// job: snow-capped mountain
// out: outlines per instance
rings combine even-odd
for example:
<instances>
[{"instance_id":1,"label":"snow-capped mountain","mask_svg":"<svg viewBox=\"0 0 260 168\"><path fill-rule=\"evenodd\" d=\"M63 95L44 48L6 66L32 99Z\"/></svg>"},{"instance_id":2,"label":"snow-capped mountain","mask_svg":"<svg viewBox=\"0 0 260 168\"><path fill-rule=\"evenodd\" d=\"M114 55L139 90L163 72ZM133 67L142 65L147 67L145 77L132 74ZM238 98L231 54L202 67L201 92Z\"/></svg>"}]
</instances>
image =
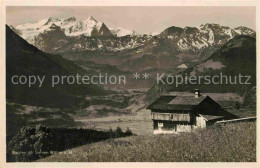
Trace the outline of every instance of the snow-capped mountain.
<instances>
[{"instance_id":1,"label":"snow-capped mountain","mask_svg":"<svg viewBox=\"0 0 260 168\"><path fill-rule=\"evenodd\" d=\"M54 49L56 49L60 48L60 47L68 42L66 39L67 39L67 37L63 31L62 32L61 28L54 23L51 23L52 25L46 29L36 37L34 39L34 45L43 50L46 51L52 50L54 45L55 48Z\"/></svg>"},{"instance_id":2,"label":"snow-capped mountain","mask_svg":"<svg viewBox=\"0 0 260 168\"><path fill-rule=\"evenodd\" d=\"M66 36L78 36L84 34L82 35L91 36L112 36L112 34L103 22L98 21L91 16L92 17L89 17L85 20L78 20L74 17L71 17L67 19L60 19L52 17L48 19L44 19L39 21L35 23L28 23L21 25L16 26L15 29L20 31L21 32L21 36L30 43L34 45L35 39L40 33L42 33L48 29L54 24L57 26L59 26Z\"/></svg>"},{"instance_id":3,"label":"snow-capped mountain","mask_svg":"<svg viewBox=\"0 0 260 168\"><path fill-rule=\"evenodd\" d=\"M21 36L30 43L34 45L35 41L35 40L39 34L44 32L47 29L54 24L57 26L59 26L66 36L78 36L82 35L89 36L113 36L122 37L128 35L134 36L137 35L142 35L135 31L122 28L123 27L115 28L110 28L108 29L106 25L104 23L97 20L91 16L84 20L79 20L75 17L71 17L66 19L60 19L52 17L51 17L47 19L43 19L35 23L28 23L20 25L14 27L10 25L11 28L17 32L19 32L20 37Z\"/></svg>"},{"instance_id":4,"label":"snow-capped mountain","mask_svg":"<svg viewBox=\"0 0 260 168\"><path fill-rule=\"evenodd\" d=\"M161 34L158 32L157 32L148 33L151 35L154 36Z\"/></svg>"},{"instance_id":5,"label":"snow-capped mountain","mask_svg":"<svg viewBox=\"0 0 260 168\"><path fill-rule=\"evenodd\" d=\"M230 28L226 26L222 26L218 24L204 24L199 27L200 32L204 39L207 39L207 36L209 36L208 41L211 44L221 44L226 41L229 40L234 37L234 36L238 34L233 30Z\"/></svg>"},{"instance_id":6,"label":"snow-capped mountain","mask_svg":"<svg viewBox=\"0 0 260 168\"><path fill-rule=\"evenodd\" d=\"M77 21L75 17L70 18L65 20L60 26L67 36L76 36L84 34L84 35L89 36L109 36L113 35L111 33L104 23L98 21L91 16L85 20L81 21Z\"/></svg>"},{"instance_id":7,"label":"snow-capped mountain","mask_svg":"<svg viewBox=\"0 0 260 168\"><path fill-rule=\"evenodd\" d=\"M110 28L111 33L116 36L119 37L125 36L128 35L138 35L138 33L137 33L133 30L123 29L125 28L120 27L118 28Z\"/></svg>"},{"instance_id":8,"label":"snow-capped mountain","mask_svg":"<svg viewBox=\"0 0 260 168\"><path fill-rule=\"evenodd\" d=\"M198 27L188 27L182 28L173 26L166 29L159 35L160 37L169 39L172 43L176 44L180 51L193 51L195 52L202 49L212 46L221 45L225 43L237 35L252 35L256 32L248 28L244 27L245 28L240 28L232 29L226 26L222 26L218 24L203 24Z\"/></svg>"},{"instance_id":9,"label":"snow-capped mountain","mask_svg":"<svg viewBox=\"0 0 260 168\"><path fill-rule=\"evenodd\" d=\"M242 26L235 28L234 31L239 34L244 35L255 35L255 31L249 28Z\"/></svg>"}]
</instances>

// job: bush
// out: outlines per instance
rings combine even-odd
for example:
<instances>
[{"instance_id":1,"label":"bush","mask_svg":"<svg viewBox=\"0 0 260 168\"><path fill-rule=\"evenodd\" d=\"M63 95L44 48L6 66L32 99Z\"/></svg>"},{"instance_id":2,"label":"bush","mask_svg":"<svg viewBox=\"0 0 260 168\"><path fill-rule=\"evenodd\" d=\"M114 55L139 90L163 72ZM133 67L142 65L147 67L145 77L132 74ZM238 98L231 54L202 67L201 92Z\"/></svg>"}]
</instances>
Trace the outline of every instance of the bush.
<instances>
[{"instance_id":1,"label":"bush","mask_svg":"<svg viewBox=\"0 0 260 168\"><path fill-rule=\"evenodd\" d=\"M111 128L109 131L100 131L88 129L81 129L73 128L75 129L62 128L48 127L40 125L33 125L31 126L27 126L22 128L19 133L12 138L7 147L7 161L32 161L49 155L53 152L61 151L81 145L85 144L99 141L111 138L121 137L133 135L129 131L124 133L119 126L114 132Z\"/></svg>"},{"instance_id":2,"label":"bush","mask_svg":"<svg viewBox=\"0 0 260 168\"><path fill-rule=\"evenodd\" d=\"M126 137L127 136L133 135L132 131L127 127L127 129L125 133Z\"/></svg>"},{"instance_id":3,"label":"bush","mask_svg":"<svg viewBox=\"0 0 260 168\"><path fill-rule=\"evenodd\" d=\"M124 134L121 128L119 127L117 127L115 131L115 137L120 137Z\"/></svg>"}]
</instances>

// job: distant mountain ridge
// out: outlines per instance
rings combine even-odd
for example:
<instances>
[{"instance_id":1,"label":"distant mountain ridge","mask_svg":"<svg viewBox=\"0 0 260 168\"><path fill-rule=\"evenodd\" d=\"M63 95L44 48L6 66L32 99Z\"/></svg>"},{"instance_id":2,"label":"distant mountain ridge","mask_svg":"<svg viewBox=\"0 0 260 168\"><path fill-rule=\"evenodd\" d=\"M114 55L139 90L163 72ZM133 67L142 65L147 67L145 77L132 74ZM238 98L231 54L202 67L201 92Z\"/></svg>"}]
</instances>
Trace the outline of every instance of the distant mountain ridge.
<instances>
[{"instance_id":1,"label":"distant mountain ridge","mask_svg":"<svg viewBox=\"0 0 260 168\"><path fill-rule=\"evenodd\" d=\"M181 52L196 52L212 46L221 45L237 35L255 35L255 31L249 28L241 26L234 29L232 29L226 26L222 26L218 24L203 24L198 27L188 27L182 28L173 26L166 29L160 33L140 34L132 30L125 29L120 27L118 28L109 28L103 23L90 16L85 20L79 20L75 17L71 17L67 19L58 19L53 17L41 20L35 23L28 23L12 27L12 30L16 32L31 44L32 44L46 52L62 52L65 50L81 51L86 50L103 50L118 51L138 48L142 48L141 52L147 48L159 48L158 39L165 39L170 46L169 47ZM60 28L60 31L56 31L57 35L54 33L49 33L53 35L46 35L53 38L56 44L50 43L48 39L42 39L43 34L48 34L50 29L55 26ZM99 41L92 38L81 40L81 36L90 37L100 37ZM128 42L119 37L130 36ZM65 46L61 46L61 42L65 42ZM59 37L63 32L63 38ZM119 38L114 38L113 36L117 37ZM102 37L108 37L106 38L101 38Z\"/></svg>"},{"instance_id":2,"label":"distant mountain ridge","mask_svg":"<svg viewBox=\"0 0 260 168\"><path fill-rule=\"evenodd\" d=\"M166 29L160 34L160 37L169 38L179 41L177 43L180 49L184 49L188 46L197 48L198 49L214 45L219 45L223 44L237 35L250 35L254 36L256 32L251 29L244 27L240 27L233 29L230 28L226 26L222 26L218 24L210 24L206 23L208 24L203 24L198 27L189 27L181 28L173 26Z\"/></svg>"},{"instance_id":3,"label":"distant mountain ridge","mask_svg":"<svg viewBox=\"0 0 260 168\"><path fill-rule=\"evenodd\" d=\"M121 28L109 28L103 23L98 21L92 17L82 21L78 20L74 16L66 19L49 18L38 22L34 24L26 24L17 26L12 29L29 42L41 50L50 53L56 53L60 54L65 58L74 60L93 61L98 64L111 64L118 66L119 70L130 71L136 70L141 71L147 70L152 71L164 70L162 71L173 71L179 65L185 64L185 67L190 67L201 61L206 59L217 49L233 38L239 35L244 35L255 36L256 34L254 30L244 27L238 27L234 29L227 26L223 26L218 24L203 24L197 27L188 27L182 28L173 26L166 29L160 33L150 34L139 34L134 31Z\"/></svg>"}]
</instances>

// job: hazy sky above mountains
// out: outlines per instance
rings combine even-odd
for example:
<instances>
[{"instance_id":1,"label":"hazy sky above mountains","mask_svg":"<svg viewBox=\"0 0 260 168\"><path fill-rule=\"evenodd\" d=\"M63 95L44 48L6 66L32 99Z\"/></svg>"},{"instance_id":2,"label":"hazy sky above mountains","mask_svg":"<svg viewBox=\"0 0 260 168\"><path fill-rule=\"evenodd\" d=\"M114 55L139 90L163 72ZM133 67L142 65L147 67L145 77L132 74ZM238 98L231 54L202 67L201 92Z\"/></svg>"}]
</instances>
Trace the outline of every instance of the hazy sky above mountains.
<instances>
[{"instance_id":1,"label":"hazy sky above mountains","mask_svg":"<svg viewBox=\"0 0 260 168\"><path fill-rule=\"evenodd\" d=\"M218 7L213 7L6 7L6 24L15 26L21 24L35 22L39 20L51 17L62 18L67 18L74 16L78 19L82 20L86 19L90 16L92 16L97 20L105 23L110 28L122 27L126 29L134 30L141 33L160 32L171 26L185 27L186 26L196 27L202 24L209 23L215 23L233 28L240 26L245 26L250 28L256 30L256 11L255 7Z\"/></svg>"}]
</instances>

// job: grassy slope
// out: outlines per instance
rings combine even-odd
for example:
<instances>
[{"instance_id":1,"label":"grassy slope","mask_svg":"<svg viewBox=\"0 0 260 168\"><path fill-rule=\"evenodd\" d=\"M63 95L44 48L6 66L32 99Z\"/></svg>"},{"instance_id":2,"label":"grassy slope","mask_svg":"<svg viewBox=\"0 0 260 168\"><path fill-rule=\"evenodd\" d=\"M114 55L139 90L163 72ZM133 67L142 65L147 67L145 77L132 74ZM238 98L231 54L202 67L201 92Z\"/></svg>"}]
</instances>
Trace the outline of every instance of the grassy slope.
<instances>
[{"instance_id":1,"label":"grassy slope","mask_svg":"<svg viewBox=\"0 0 260 168\"><path fill-rule=\"evenodd\" d=\"M161 135L139 136L109 140L97 143L86 145L72 149L71 148L72 154L66 154L54 155L44 159L39 160L40 162L47 161L88 162L135 162L190 162L194 161L205 162L215 162L219 161L224 162L249 162L256 161L256 123L239 123L237 124L232 124L221 127L214 127L190 133L186 133L178 135Z\"/></svg>"}]
</instances>

